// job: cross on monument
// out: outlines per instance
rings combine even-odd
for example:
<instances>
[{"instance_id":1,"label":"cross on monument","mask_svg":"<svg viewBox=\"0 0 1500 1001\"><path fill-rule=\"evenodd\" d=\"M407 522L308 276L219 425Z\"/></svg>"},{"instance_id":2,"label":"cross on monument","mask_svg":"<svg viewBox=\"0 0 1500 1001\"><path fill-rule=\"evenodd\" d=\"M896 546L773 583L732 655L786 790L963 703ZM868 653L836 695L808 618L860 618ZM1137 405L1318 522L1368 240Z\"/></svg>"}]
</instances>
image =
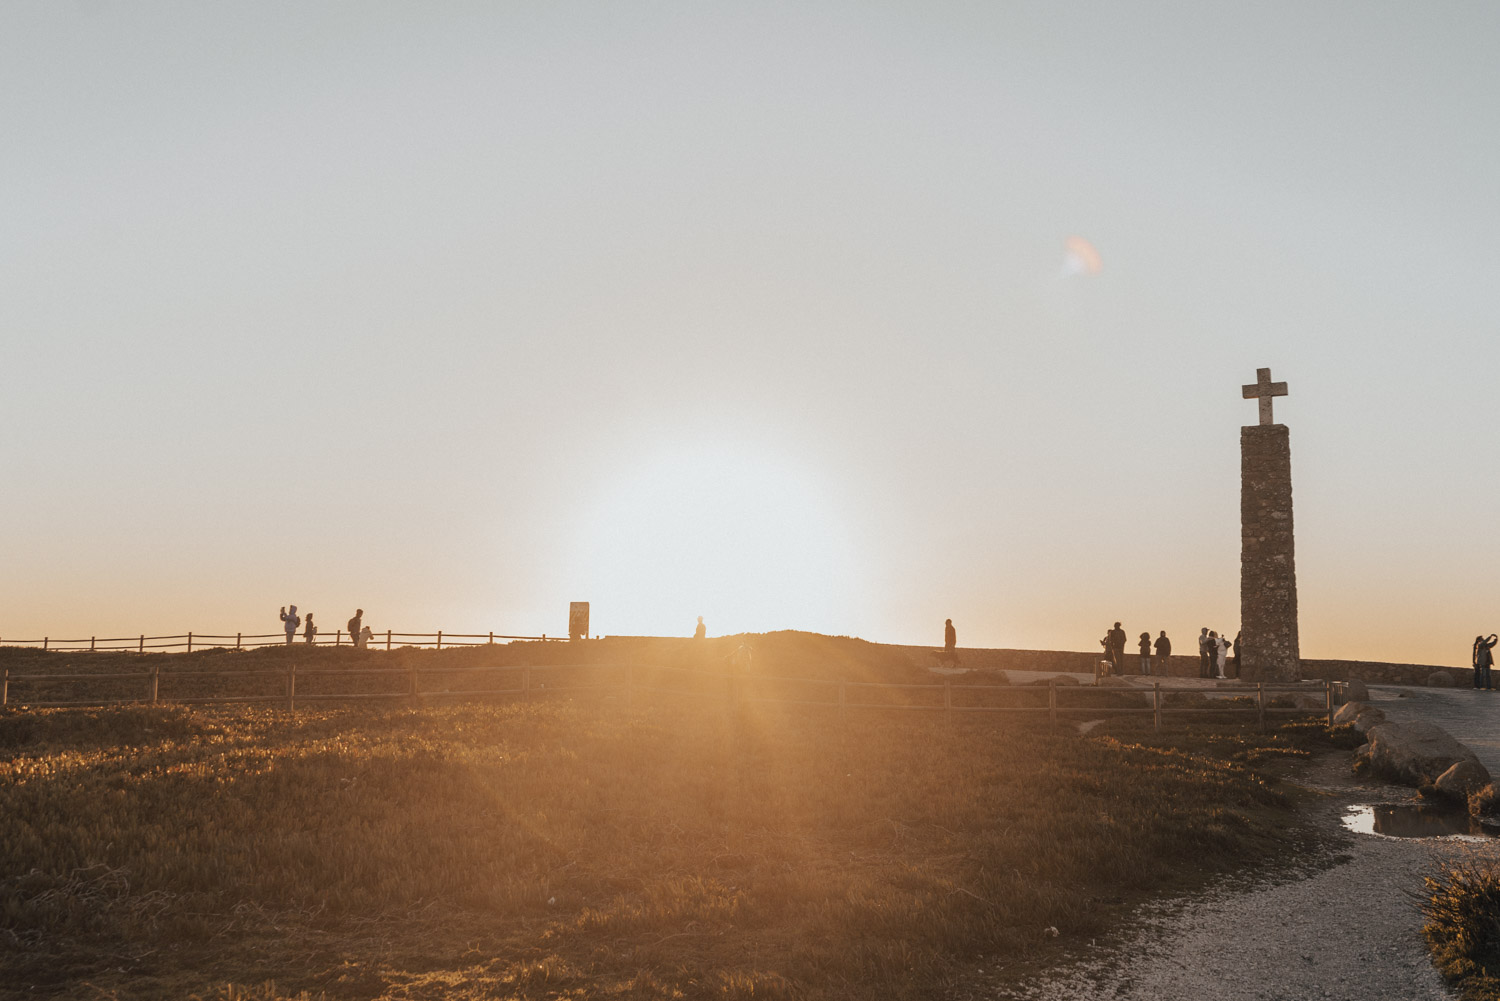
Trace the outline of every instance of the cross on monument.
<instances>
[{"instance_id":1,"label":"cross on monument","mask_svg":"<svg viewBox=\"0 0 1500 1001\"><path fill-rule=\"evenodd\" d=\"M1259 408L1259 424L1270 425L1274 423L1272 415L1273 397L1288 395L1287 382L1271 383L1270 368L1259 368L1257 372L1257 384L1242 386L1243 399L1258 398Z\"/></svg>"}]
</instances>

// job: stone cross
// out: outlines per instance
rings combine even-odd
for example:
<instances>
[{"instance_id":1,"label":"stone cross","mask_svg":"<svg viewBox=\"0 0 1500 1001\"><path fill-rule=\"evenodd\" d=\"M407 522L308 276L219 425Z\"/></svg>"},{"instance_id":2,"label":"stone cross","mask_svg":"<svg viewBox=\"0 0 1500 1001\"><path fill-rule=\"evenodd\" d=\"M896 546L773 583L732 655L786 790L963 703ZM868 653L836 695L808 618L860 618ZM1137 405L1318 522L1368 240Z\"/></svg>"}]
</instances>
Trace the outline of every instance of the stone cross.
<instances>
[{"instance_id":1,"label":"stone cross","mask_svg":"<svg viewBox=\"0 0 1500 1001\"><path fill-rule=\"evenodd\" d=\"M1259 424L1270 425L1274 423L1272 413L1272 397L1289 395L1286 382L1271 383L1270 368L1259 368L1257 372L1257 384L1242 386L1243 399L1259 398Z\"/></svg>"}]
</instances>

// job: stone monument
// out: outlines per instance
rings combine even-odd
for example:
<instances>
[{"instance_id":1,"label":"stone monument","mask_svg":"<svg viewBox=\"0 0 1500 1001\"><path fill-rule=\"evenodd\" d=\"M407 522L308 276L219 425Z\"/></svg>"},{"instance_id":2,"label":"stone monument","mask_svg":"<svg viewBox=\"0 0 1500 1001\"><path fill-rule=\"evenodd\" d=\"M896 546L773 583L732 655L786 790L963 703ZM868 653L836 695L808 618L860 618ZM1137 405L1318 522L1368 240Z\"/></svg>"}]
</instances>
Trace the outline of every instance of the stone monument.
<instances>
[{"instance_id":1,"label":"stone monument","mask_svg":"<svg viewBox=\"0 0 1500 1001\"><path fill-rule=\"evenodd\" d=\"M568 632L570 640L588 639L590 622L590 602L570 602Z\"/></svg>"},{"instance_id":2,"label":"stone monument","mask_svg":"<svg viewBox=\"0 0 1500 1001\"><path fill-rule=\"evenodd\" d=\"M1272 421L1272 397L1288 395L1286 382L1272 383L1269 368L1261 368L1256 384L1243 386L1243 398L1259 400L1259 424L1241 428L1242 477L1241 512L1242 528L1240 677L1246 681L1300 681L1300 671L1289 436L1288 427Z\"/></svg>"}]
</instances>

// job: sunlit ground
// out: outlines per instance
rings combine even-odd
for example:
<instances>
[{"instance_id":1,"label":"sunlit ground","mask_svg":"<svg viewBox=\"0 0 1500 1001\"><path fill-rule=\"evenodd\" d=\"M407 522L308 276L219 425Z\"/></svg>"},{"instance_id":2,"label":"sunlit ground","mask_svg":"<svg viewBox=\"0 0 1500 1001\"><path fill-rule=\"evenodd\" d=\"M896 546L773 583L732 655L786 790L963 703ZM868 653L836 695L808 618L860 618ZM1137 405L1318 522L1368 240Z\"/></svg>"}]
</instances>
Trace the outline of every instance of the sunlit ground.
<instances>
[{"instance_id":1,"label":"sunlit ground","mask_svg":"<svg viewBox=\"0 0 1500 1001\"><path fill-rule=\"evenodd\" d=\"M615 700L417 708L38 711L0 714L0 906L0 997L224 997L229 984L250 985L252 998L323 992L329 998L629 997L912 997L966 982L977 965L1000 970L1110 929L1115 911L1142 897L1284 850L1290 805L1258 772L1248 748L1286 744L1233 725L1222 740L1200 727L1188 752L987 719L836 713L661 699L627 708Z\"/></svg>"}]
</instances>

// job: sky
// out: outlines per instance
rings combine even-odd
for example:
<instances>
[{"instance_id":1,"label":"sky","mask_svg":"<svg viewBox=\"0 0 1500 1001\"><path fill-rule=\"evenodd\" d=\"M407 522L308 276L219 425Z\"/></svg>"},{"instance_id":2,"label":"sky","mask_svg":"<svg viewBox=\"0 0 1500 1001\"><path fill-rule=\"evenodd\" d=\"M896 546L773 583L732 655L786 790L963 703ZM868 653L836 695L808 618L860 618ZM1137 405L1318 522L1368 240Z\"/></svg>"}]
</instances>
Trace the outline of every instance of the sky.
<instances>
[{"instance_id":1,"label":"sky","mask_svg":"<svg viewBox=\"0 0 1500 1001\"><path fill-rule=\"evenodd\" d=\"M1265 366L1291 390L1274 408L1291 433L1302 655L1466 665L1473 634L1499 630L1496 417L1500 122L1499 9L1487 4L1304 3L140 3L11 1L0 21L0 638L279 630L278 607L294 602L332 631L359 607L376 630L562 634L570 601L590 601L595 634L688 634L701 614L711 635L788 628L935 645L952 617L962 646L1091 650L1111 622L1188 641L1203 626L1234 633L1239 601L1239 429L1258 418L1239 388ZM1098 276L1062 276L1064 240L1078 235L1100 251Z\"/></svg>"}]
</instances>

